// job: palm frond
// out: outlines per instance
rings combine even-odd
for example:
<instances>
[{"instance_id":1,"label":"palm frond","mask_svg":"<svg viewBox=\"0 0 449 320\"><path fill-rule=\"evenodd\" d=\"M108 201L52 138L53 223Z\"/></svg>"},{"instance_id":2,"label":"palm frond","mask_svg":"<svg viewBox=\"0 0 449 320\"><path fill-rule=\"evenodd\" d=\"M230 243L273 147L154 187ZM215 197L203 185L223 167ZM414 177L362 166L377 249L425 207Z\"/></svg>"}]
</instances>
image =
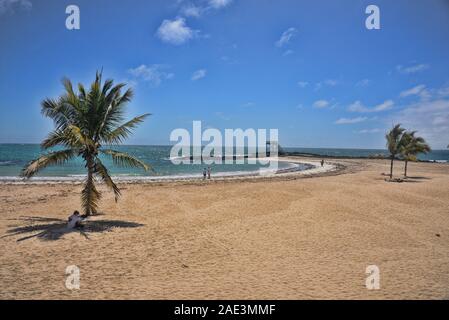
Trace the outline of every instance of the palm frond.
<instances>
[{"instance_id":1,"label":"palm frond","mask_svg":"<svg viewBox=\"0 0 449 320\"><path fill-rule=\"evenodd\" d=\"M115 201L117 202L119 197L121 196L120 190L116 184L114 182L109 174L108 170L107 169L103 164L99 158L98 157L95 161L95 167L94 171L97 175L101 176L100 177L110 189L114 192L115 196Z\"/></svg>"},{"instance_id":2,"label":"palm frond","mask_svg":"<svg viewBox=\"0 0 449 320\"><path fill-rule=\"evenodd\" d=\"M72 148L81 148L87 145L91 145L94 143L82 134L80 128L74 125L70 125L64 130L56 130L50 133L44 140L41 144L42 149L48 149L53 147L59 145Z\"/></svg>"},{"instance_id":3,"label":"palm frond","mask_svg":"<svg viewBox=\"0 0 449 320\"><path fill-rule=\"evenodd\" d=\"M22 170L21 175L26 178L30 178L40 170L50 165L58 165L62 164L66 162L75 156L77 150L71 149L56 151L43 155L36 159L28 163Z\"/></svg>"},{"instance_id":4,"label":"palm frond","mask_svg":"<svg viewBox=\"0 0 449 320\"><path fill-rule=\"evenodd\" d=\"M400 147L400 152L402 157L407 160L414 161L418 160L416 156L420 153L427 153L431 151L430 146L426 142L424 138L416 135L417 131L413 131L409 132L405 132L402 136Z\"/></svg>"},{"instance_id":5,"label":"palm frond","mask_svg":"<svg viewBox=\"0 0 449 320\"><path fill-rule=\"evenodd\" d=\"M139 167L144 169L145 171L152 170L151 166L136 158L126 153L113 150L109 149L102 149L101 152L106 155L111 156L114 164L121 167Z\"/></svg>"},{"instance_id":6,"label":"palm frond","mask_svg":"<svg viewBox=\"0 0 449 320\"><path fill-rule=\"evenodd\" d=\"M64 135L65 131L61 130L57 130L53 131L42 141L41 146L44 149L48 149L58 145L63 145L67 146L69 143L65 134Z\"/></svg>"},{"instance_id":7,"label":"palm frond","mask_svg":"<svg viewBox=\"0 0 449 320\"><path fill-rule=\"evenodd\" d=\"M400 152L401 144L402 137L405 130L405 129L401 127L401 124L397 124L386 134L386 138L387 142L386 145L392 157L393 157L398 153Z\"/></svg>"},{"instance_id":8,"label":"palm frond","mask_svg":"<svg viewBox=\"0 0 449 320\"><path fill-rule=\"evenodd\" d=\"M57 130L64 129L69 125L74 122L75 114L73 107L65 103L64 103L62 97L57 100L48 98L43 100L41 103L41 113L46 117L52 119Z\"/></svg>"},{"instance_id":9,"label":"palm frond","mask_svg":"<svg viewBox=\"0 0 449 320\"><path fill-rule=\"evenodd\" d=\"M118 84L109 91L106 96L102 96L102 102L101 102L104 107L102 110L102 120L100 125L96 133L96 140L100 137L111 131L122 123L124 119L125 109L126 103L131 100L133 90L129 89L121 96L121 88L125 86L125 84Z\"/></svg>"},{"instance_id":10,"label":"palm frond","mask_svg":"<svg viewBox=\"0 0 449 320\"><path fill-rule=\"evenodd\" d=\"M152 114L147 113L140 116L138 116L116 128L111 132L103 135L102 140L107 144L115 144L120 143L124 140L128 138L134 128L139 124L144 121L145 118L151 115Z\"/></svg>"},{"instance_id":11,"label":"palm frond","mask_svg":"<svg viewBox=\"0 0 449 320\"><path fill-rule=\"evenodd\" d=\"M113 84L113 80L111 79L107 79L104 84L102 90L102 95L105 96L107 95L108 91L112 88Z\"/></svg>"},{"instance_id":12,"label":"palm frond","mask_svg":"<svg viewBox=\"0 0 449 320\"><path fill-rule=\"evenodd\" d=\"M83 84L79 83L78 85L78 89L79 93L78 95L81 100L86 100L86 92L84 87Z\"/></svg>"}]
</instances>

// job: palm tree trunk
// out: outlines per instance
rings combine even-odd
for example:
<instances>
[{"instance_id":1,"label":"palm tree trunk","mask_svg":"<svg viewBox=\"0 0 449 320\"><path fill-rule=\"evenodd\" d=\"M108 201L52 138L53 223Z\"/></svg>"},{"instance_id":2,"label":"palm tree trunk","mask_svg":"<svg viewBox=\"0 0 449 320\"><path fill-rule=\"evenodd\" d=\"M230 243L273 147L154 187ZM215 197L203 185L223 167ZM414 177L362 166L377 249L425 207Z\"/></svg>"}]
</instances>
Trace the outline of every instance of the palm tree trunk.
<instances>
[{"instance_id":1,"label":"palm tree trunk","mask_svg":"<svg viewBox=\"0 0 449 320\"><path fill-rule=\"evenodd\" d=\"M94 168L95 164L92 157L87 157L86 160L87 173L87 177L84 190L83 191L85 200L84 198L83 204L85 213L84 217L87 217L96 213L96 208L99 197L99 192L96 190L94 182Z\"/></svg>"},{"instance_id":2,"label":"palm tree trunk","mask_svg":"<svg viewBox=\"0 0 449 320\"><path fill-rule=\"evenodd\" d=\"M390 179L394 178L393 177L393 168L394 156L391 157L390 172Z\"/></svg>"},{"instance_id":3,"label":"palm tree trunk","mask_svg":"<svg viewBox=\"0 0 449 320\"><path fill-rule=\"evenodd\" d=\"M87 183L89 186L93 185L93 171L91 167L91 164L88 164L88 168ZM90 201L86 203L85 212L86 215L88 216L94 213L93 210L92 206ZM89 198L92 198L92 189L90 186L88 192L90 193Z\"/></svg>"},{"instance_id":4,"label":"palm tree trunk","mask_svg":"<svg viewBox=\"0 0 449 320\"><path fill-rule=\"evenodd\" d=\"M404 175L404 177L407 177L407 168L408 162L409 161L405 160Z\"/></svg>"}]
</instances>

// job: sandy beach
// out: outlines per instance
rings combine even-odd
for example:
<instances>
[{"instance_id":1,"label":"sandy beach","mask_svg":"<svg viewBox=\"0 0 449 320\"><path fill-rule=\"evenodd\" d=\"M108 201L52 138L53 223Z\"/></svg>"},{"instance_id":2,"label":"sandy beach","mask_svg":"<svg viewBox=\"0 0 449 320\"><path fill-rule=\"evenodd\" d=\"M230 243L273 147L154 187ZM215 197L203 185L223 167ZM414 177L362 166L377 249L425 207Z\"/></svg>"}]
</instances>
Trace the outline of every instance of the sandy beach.
<instances>
[{"instance_id":1,"label":"sandy beach","mask_svg":"<svg viewBox=\"0 0 449 320\"><path fill-rule=\"evenodd\" d=\"M409 163L410 180L400 183L386 182L383 173L389 172L389 160L328 160L345 168L335 171L311 175L289 174L273 178L138 184L121 184L123 197L115 204L112 192L105 191L100 206L102 214L91 218L84 233L63 231L67 217L76 209L80 210L80 185L62 184L0 184L0 299L412 299L449 299L449 164ZM368 290L365 285L367 265L377 265L380 270L380 290ZM80 268L80 290L67 290L65 268L73 264ZM403 169L403 163L395 162L395 173L399 176Z\"/></svg>"}]
</instances>

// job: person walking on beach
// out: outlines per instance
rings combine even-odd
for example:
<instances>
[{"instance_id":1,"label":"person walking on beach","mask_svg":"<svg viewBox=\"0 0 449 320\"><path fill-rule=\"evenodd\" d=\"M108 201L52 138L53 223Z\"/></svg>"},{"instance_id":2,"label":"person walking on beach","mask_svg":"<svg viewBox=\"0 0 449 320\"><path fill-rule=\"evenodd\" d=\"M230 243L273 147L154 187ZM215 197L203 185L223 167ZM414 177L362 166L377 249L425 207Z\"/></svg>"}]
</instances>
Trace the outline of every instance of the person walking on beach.
<instances>
[{"instance_id":1,"label":"person walking on beach","mask_svg":"<svg viewBox=\"0 0 449 320\"><path fill-rule=\"evenodd\" d=\"M211 179L211 169L210 165L207 169L207 175L208 179Z\"/></svg>"},{"instance_id":2,"label":"person walking on beach","mask_svg":"<svg viewBox=\"0 0 449 320\"><path fill-rule=\"evenodd\" d=\"M207 179L206 178L207 171L205 167L203 170L203 180Z\"/></svg>"},{"instance_id":3,"label":"person walking on beach","mask_svg":"<svg viewBox=\"0 0 449 320\"><path fill-rule=\"evenodd\" d=\"M321 162L321 167L325 166L324 165L324 159L322 159Z\"/></svg>"}]
</instances>

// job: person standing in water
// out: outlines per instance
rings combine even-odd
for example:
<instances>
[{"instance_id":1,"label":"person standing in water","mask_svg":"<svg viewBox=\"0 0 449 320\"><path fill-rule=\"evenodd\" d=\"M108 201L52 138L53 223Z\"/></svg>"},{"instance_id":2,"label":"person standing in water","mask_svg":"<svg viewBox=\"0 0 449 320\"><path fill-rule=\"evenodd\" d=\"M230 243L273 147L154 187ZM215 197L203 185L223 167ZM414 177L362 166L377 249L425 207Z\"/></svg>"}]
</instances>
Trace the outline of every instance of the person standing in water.
<instances>
[{"instance_id":1,"label":"person standing in water","mask_svg":"<svg viewBox=\"0 0 449 320\"><path fill-rule=\"evenodd\" d=\"M210 165L207 169L207 173L208 179L211 179L211 169Z\"/></svg>"},{"instance_id":2,"label":"person standing in water","mask_svg":"<svg viewBox=\"0 0 449 320\"><path fill-rule=\"evenodd\" d=\"M206 176L207 172L205 167L203 170L203 180L207 179L206 178Z\"/></svg>"},{"instance_id":3,"label":"person standing in water","mask_svg":"<svg viewBox=\"0 0 449 320\"><path fill-rule=\"evenodd\" d=\"M324 165L324 159L322 159L321 162L321 167L325 166Z\"/></svg>"}]
</instances>

